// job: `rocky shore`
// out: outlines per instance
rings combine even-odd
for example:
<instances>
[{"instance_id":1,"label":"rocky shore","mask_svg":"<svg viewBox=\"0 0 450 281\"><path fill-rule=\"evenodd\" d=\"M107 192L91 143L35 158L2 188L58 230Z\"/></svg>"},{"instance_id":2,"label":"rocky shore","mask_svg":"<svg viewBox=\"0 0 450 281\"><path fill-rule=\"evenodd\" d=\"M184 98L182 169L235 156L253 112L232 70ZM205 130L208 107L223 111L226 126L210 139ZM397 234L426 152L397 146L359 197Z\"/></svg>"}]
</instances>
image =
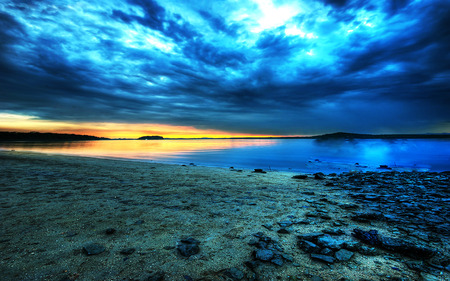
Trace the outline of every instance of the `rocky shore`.
<instances>
[{"instance_id":1,"label":"rocky shore","mask_svg":"<svg viewBox=\"0 0 450 281\"><path fill-rule=\"evenodd\" d=\"M358 172L326 175L321 173L306 175L272 171L211 168L191 165L185 166L4 151L0 155L0 253L1 280L181 280L343 280L361 281L368 280L450 280L450 188L450 173L410 172Z\"/></svg>"}]
</instances>

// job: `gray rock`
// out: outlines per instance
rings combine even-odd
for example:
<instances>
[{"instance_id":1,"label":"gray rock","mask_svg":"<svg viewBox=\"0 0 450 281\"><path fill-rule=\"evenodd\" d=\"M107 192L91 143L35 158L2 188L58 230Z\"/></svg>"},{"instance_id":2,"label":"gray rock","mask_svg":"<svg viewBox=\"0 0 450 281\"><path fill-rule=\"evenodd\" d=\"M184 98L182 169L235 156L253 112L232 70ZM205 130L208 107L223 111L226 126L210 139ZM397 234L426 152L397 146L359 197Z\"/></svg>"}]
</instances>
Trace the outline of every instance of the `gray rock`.
<instances>
[{"instance_id":1,"label":"gray rock","mask_svg":"<svg viewBox=\"0 0 450 281\"><path fill-rule=\"evenodd\" d=\"M335 256L338 261L347 261L351 259L354 254L353 252L343 249L341 249L335 253Z\"/></svg>"},{"instance_id":2,"label":"gray rock","mask_svg":"<svg viewBox=\"0 0 450 281\"><path fill-rule=\"evenodd\" d=\"M337 250L341 249L345 242L344 240L339 240L334 238L327 234L319 237L318 236L317 243L317 244L323 247L329 248L332 249Z\"/></svg>"}]
</instances>

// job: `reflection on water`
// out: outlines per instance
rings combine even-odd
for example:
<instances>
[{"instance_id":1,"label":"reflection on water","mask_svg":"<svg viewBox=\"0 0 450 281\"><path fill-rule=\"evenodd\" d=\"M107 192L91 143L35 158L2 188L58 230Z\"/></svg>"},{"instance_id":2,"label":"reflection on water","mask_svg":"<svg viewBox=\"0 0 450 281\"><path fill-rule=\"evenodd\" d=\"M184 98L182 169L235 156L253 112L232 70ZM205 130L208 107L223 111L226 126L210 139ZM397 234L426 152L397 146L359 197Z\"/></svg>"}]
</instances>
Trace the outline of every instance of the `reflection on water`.
<instances>
[{"instance_id":1,"label":"reflection on water","mask_svg":"<svg viewBox=\"0 0 450 281\"><path fill-rule=\"evenodd\" d=\"M243 168L256 168L312 172L316 171L337 172L356 170L376 170L381 165L386 165L398 170L408 170L412 169L438 171L450 170L450 140L385 140L319 141L307 139L246 139L242 140L220 139L208 139L206 140L151 140L147 141L135 140L89 141L48 143L44 142L28 142L0 143L0 149L8 149L87 156L106 158L121 158L179 164L194 163L198 165Z\"/></svg>"},{"instance_id":2,"label":"reflection on water","mask_svg":"<svg viewBox=\"0 0 450 281\"><path fill-rule=\"evenodd\" d=\"M254 146L270 146L277 142L273 140L258 140L250 142L239 140L230 140L224 139L216 140L213 139L209 140L151 140L147 141L143 140L116 140L94 141L53 142L22 142L0 143L0 148L28 151L74 155L108 158L120 158L146 160L162 161L166 159L179 158L193 153L200 152L235 149L236 148Z\"/></svg>"}]
</instances>

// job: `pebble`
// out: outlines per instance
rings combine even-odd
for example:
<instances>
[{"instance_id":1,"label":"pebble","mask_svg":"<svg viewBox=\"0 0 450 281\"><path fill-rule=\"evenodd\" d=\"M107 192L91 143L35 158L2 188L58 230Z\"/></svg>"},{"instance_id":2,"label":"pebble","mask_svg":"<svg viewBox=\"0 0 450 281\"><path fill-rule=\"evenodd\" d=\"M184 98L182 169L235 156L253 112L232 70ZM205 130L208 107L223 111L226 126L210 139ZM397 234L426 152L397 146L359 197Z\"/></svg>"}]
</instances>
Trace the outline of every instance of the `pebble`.
<instances>
[{"instance_id":1,"label":"pebble","mask_svg":"<svg viewBox=\"0 0 450 281\"><path fill-rule=\"evenodd\" d=\"M96 255L101 253L105 251L105 247L103 245L95 243L91 243L84 246L83 247L83 252L87 255Z\"/></svg>"},{"instance_id":2,"label":"pebble","mask_svg":"<svg viewBox=\"0 0 450 281\"><path fill-rule=\"evenodd\" d=\"M120 254L125 255L130 255L135 252L136 249L134 248L126 248L128 249L124 249L120 251Z\"/></svg>"},{"instance_id":3,"label":"pebble","mask_svg":"<svg viewBox=\"0 0 450 281\"><path fill-rule=\"evenodd\" d=\"M111 235L115 233L116 231L117 230L113 228L109 228L105 230L105 232L107 235Z\"/></svg>"},{"instance_id":4,"label":"pebble","mask_svg":"<svg viewBox=\"0 0 450 281\"><path fill-rule=\"evenodd\" d=\"M197 240L191 237L190 237L186 239L182 239L178 245L177 244L177 249L178 251L182 256L189 257L196 254L200 252L200 248L198 244L200 244L201 243Z\"/></svg>"}]
</instances>

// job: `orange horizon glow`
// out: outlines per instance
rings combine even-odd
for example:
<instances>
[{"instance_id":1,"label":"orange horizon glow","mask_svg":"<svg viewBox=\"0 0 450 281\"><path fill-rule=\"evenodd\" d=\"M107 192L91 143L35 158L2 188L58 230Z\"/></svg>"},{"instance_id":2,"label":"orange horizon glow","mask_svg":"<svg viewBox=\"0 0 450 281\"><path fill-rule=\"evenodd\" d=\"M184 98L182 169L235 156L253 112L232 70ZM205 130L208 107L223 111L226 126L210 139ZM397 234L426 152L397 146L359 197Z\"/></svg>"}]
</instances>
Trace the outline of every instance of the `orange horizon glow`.
<instances>
[{"instance_id":1,"label":"orange horizon glow","mask_svg":"<svg viewBox=\"0 0 450 281\"><path fill-rule=\"evenodd\" d=\"M145 123L126 123L104 122L69 122L46 120L39 119L33 116L3 113L0 113L0 131L28 132L33 131L38 132L88 135L115 139L119 138L134 139L144 136L148 136L157 135L166 138L220 138L243 137L285 137L285 135L266 135L246 134L210 129L199 129L192 126L182 126L161 124Z\"/></svg>"}]
</instances>

